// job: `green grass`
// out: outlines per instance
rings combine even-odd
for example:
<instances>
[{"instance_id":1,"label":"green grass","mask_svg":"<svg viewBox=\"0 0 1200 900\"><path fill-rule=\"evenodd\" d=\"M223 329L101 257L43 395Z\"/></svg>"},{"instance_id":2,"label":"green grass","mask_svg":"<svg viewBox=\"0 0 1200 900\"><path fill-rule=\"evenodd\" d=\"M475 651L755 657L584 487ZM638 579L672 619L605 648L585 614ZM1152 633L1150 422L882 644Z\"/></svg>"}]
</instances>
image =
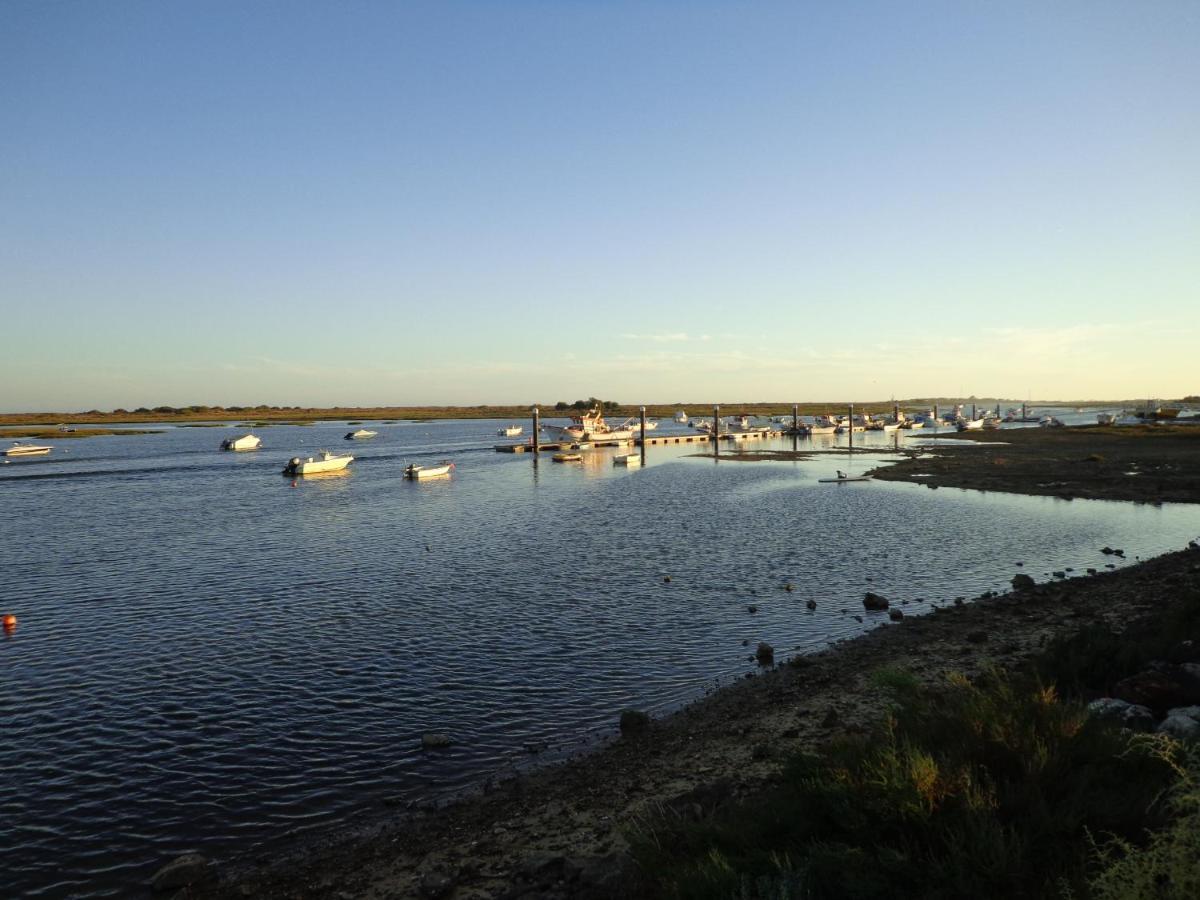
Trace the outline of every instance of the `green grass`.
<instances>
[{"instance_id":1,"label":"green grass","mask_svg":"<svg viewBox=\"0 0 1200 900\"><path fill-rule=\"evenodd\" d=\"M870 737L839 740L819 753L792 757L772 789L753 801L697 824L665 816L644 823L632 840L649 896L680 898L928 898L1049 896L1067 888L1084 895L1093 849L1089 834L1112 834L1133 845L1146 829L1163 821L1156 800L1177 776L1170 740L1130 735L1087 717L1082 705L1062 701L1054 690L1029 677L1016 679L993 672L975 684L957 676L934 692L905 677L884 676L895 688L896 708Z\"/></svg>"}]
</instances>

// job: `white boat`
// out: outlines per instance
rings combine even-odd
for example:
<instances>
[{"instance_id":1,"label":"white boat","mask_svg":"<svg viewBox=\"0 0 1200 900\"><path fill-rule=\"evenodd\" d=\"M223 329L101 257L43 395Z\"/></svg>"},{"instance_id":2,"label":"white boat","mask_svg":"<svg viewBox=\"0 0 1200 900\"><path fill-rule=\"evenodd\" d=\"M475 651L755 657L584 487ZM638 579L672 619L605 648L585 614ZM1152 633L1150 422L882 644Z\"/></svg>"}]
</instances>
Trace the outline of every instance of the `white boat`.
<instances>
[{"instance_id":1,"label":"white boat","mask_svg":"<svg viewBox=\"0 0 1200 900\"><path fill-rule=\"evenodd\" d=\"M283 470L283 474L290 475L304 475L338 471L346 468L354 458L351 454L334 454L327 450L319 450L317 456L304 459L297 457L292 458Z\"/></svg>"},{"instance_id":2,"label":"white boat","mask_svg":"<svg viewBox=\"0 0 1200 900\"><path fill-rule=\"evenodd\" d=\"M1097 423L1100 425L1111 425L1115 423L1117 419L1116 413L1102 412L1097 414Z\"/></svg>"},{"instance_id":3,"label":"white boat","mask_svg":"<svg viewBox=\"0 0 1200 900\"><path fill-rule=\"evenodd\" d=\"M231 451L247 451L259 449L262 443L261 439L250 433L238 438L230 438L223 441L220 446L220 450Z\"/></svg>"},{"instance_id":4,"label":"white boat","mask_svg":"<svg viewBox=\"0 0 1200 900\"><path fill-rule=\"evenodd\" d=\"M571 417L571 425L558 428L560 439L573 442L586 441L612 442L617 441L628 441L633 439L633 431L627 428L614 428L605 421L599 407L594 407L586 413Z\"/></svg>"},{"instance_id":5,"label":"white boat","mask_svg":"<svg viewBox=\"0 0 1200 900\"><path fill-rule=\"evenodd\" d=\"M685 425L688 424L689 417L685 410L681 409L674 415L674 423Z\"/></svg>"},{"instance_id":6,"label":"white boat","mask_svg":"<svg viewBox=\"0 0 1200 900\"><path fill-rule=\"evenodd\" d=\"M731 416L730 420L725 429L725 434L753 434L771 432L771 427L770 423L764 424L754 421L755 417L743 414L744 415Z\"/></svg>"},{"instance_id":7,"label":"white boat","mask_svg":"<svg viewBox=\"0 0 1200 900\"><path fill-rule=\"evenodd\" d=\"M453 462L445 462L441 464L432 466L425 466L414 464L410 464L404 468L404 477L415 480L449 475L455 467Z\"/></svg>"},{"instance_id":8,"label":"white boat","mask_svg":"<svg viewBox=\"0 0 1200 900\"><path fill-rule=\"evenodd\" d=\"M642 431L642 426L639 418L631 417L618 427L622 429L627 428L636 434ZM647 419L645 425L645 431L649 432L657 429L658 425L657 420L653 420Z\"/></svg>"},{"instance_id":9,"label":"white boat","mask_svg":"<svg viewBox=\"0 0 1200 900\"><path fill-rule=\"evenodd\" d=\"M377 436L378 432L365 429L359 429L359 430L345 434L345 440L359 440L368 439Z\"/></svg>"},{"instance_id":10,"label":"white boat","mask_svg":"<svg viewBox=\"0 0 1200 900\"><path fill-rule=\"evenodd\" d=\"M4 456L25 456L44 455L49 453L53 449L53 445L32 445L15 442L12 447L4 451Z\"/></svg>"},{"instance_id":11,"label":"white boat","mask_svg":"<svg viewBox=\"0 0 1200 900\"><path fill-rule=\"evenodd\" d=\"M957 430L961 432L966 431L979 430L983 428L985 419L981 418L973 419L962 418L957 423Z\"/></svg>"},{"instance_id":12,"label":"white boat","mask_svg":"<svg viewBox=\"0 0 1200 900\"><path fill-rule=\"evenodd\" d=\"M620 455L613 457L613 464L626 466L628 467L641 466L643 461L640 453L632 453L630 454Z\"/></svg>"},{"instance_id":13,"label":"white boat","mask_svg":"<svg viewBox=\"0 0 1200 900\"><path fill-rule=\"evenodd\" d=\"M495 433L503 437L515 437L525 430L521 425L506 425Z\"/></svg>"},{"instance_id":14,"label":"white boat","mask_svg":"<svg viewBox=\"0 0 1200 900\"><path fill-rule=\"evenodd\" d=\"M851 475L837 469L837 477L833 478L818 479L818 483L837 483L860 482L869 481L872 479L868 476L861 476Z\"/></svg>"},{"instance_id":15,"label":"white boat","mask_svg":"<svg viewBox=\"0 0 1200 900\"><path fill-rule=\"evenodd\" d=\"M574 452L561 452L553 455L551 459L555 462L581 462L583 458L582 453Z\"/></svg>"},{"instance_id":16,"label":"white boat","mask_svg":"<svg viewBox=\"0 0 1200 900\"><path fill-rule=\"evenodd\" d=\"M1038 423L1040 427L1063 427L1064 423L1054 416L1046 415Z\"/></svg>"},{"instance_id":17,"label":"white boat","mask_svg":"<svg viewBox=\"0 0 1200 900\"><path fill-rule=\"evenodd\" d=\"M813 435L820 434L832 434L836 433L838 426L830 424L814 424L808 427L808 433Z\"/></svg>"}]
</instances>

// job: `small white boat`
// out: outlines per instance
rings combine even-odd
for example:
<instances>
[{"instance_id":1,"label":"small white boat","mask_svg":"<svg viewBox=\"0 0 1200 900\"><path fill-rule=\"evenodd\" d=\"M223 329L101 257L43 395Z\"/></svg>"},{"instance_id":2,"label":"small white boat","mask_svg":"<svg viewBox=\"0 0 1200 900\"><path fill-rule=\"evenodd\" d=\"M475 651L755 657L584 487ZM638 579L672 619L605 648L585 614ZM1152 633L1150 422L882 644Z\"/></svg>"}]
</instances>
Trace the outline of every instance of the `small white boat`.
<instances>
[{"instance_id":1,"label":"small white boat","mask_svg":"<svg viewBox=\"0 0 1200 900\"><path fill-rule=\"evenodd\" d=\"M1102 412L1097 414L1097 421L1099 425L1112 425L1116 422L1117 418L1116 414L1108 412Z\"/></svg>"},{"instance_id":2,"label":"small white boat","mask_svg":"<svg viewBox=\"0 0 1200 900\"><path fill-rule=\"evenodd\" d=\"M674 423L685 425L689 423L689 417L685 410L681 409L674 415Z\"/></svg>"},{"instance_id":3,"label":"small white boat","mask_svg":"<svg viewBox=\"0 0 1200 900\"><path fill-rule=\"evenodd\" d=\"M499 429L497 433L499 436L510 437L520 436L523 432L523 426L519 425L510 425Z\"/></svg>"},{"instance_id":4,"label":"small white boat","mask_svg":"<svg viewBox=\"0 0 1200 900\"><path fill-rule=\"evenodd\" d=\"M455 466L452 462L448 462L432 466L425 466L414 464L410 464L404 468L404 477L415 480L449 475Z\"/></svg>"},{"instance_id":5,"label":"small white boat","mask_svg":"<svg viewBox=\"0 0 1200 900\"><path fill-rule=\"evenodd\" d=\"M247 451L259 449L262 443L261 439L250 433L238 438L230 438L223 441L220 446L220 450L231 451Z\"/></svg>"},{"instance_id":6,"label":"small white boat","mask_svg":"<svg viewBox=\"0 0 1200 900\"><path fill-rule=\"evenodd\" d=\"M359 440L368 439L378 435L379 432L365 429L360 429L353 432L348 433L344 436L346 440Z\"/></svg>"},{"instance_id":7,"label":"small white boat","mask_svg":"<svg viewBox=\"0 0 1200 900\"><path fill-rule=\"evenodd\" d=\"M957 421L957 430L961 432L965 431L980 430L984 427L984 418L970 419L964 418Z\"/></svg>"},{"instance_id":8,"label":"small white boat","mask_svg":"<svg viewBox=\"0 0 1200 900\"><path fill-rule=\"evenodd\" d=\"M563 452L561 453L557 453L552 456L552 460L555 462L581 462L583 458L582 454L577 452Z\"/></svg>"},{"instance_id":9,"label":"small white boat","mask_svg":"<svg viewBox=\"0 0 1200 900\"><path fill-rule=\"evenodd\" d=\"M838 469L836 478L817 479L819 483L837 483L860 482L869 481L872 479L868 476L862 476L850 475Z\"/></svg>"},{"instance_id":10,"label":"small white boat","mask_svg":"<svg viewBox=\"0 0 1200 900\"><path fill-rule=\"evenodd\" d=\"M623 429L627 428L635 434L642 432L642 426L639 418L634 417L629 419L619 427ZM645 424L645 431L652 431L657 429L658 425L657 421L648 419Z\"/></svg>"},{"instance_id":11,"label":"small white boat","mask_svg":"<svg viewBox=\"0 0 1200 900\"><path fill-rule=\"evenodd\" d=\"M1064 427L1064 423L1056 417L1048 415L1042 418L1039 422L1039 427L1050 427L1055 428L1060 427Z\"/></svg>"},{"instance_id":12,"label":"small white boat","mask_svg":"<svg viewBox=\"0 0 1200 900\"><path fill-rule=\"evenodd\" d=\"M338 471L346 468L354 458L351 454L334 454L327 450L319 450L317 456L304 459L295 457L290 460L283 470L283 474L290 475L304 475Z\"/></svg>"},{"instance_id":13,"label":"small white boat","mask_svg":"<svg viewBox=\"0 0 1200 900\"><path fill-rule=\"evenodd\" d=\"M628 454L615 456L613 460L613 465L621 465L629 467L641 466L643 461L640 453L632 453Z\"/></svg>"},{"instance_id":14,"label":"small white boat","mask_svg":"<svg viewBox=\"0 0 1200 900\"><path fill-rule=\"evenodd\" d=\"M53 445L32 445L15 442L12 447L4 451L4 456L25 456L44 455L49 453L53 449Z\"/></svg>"}]
</instances>

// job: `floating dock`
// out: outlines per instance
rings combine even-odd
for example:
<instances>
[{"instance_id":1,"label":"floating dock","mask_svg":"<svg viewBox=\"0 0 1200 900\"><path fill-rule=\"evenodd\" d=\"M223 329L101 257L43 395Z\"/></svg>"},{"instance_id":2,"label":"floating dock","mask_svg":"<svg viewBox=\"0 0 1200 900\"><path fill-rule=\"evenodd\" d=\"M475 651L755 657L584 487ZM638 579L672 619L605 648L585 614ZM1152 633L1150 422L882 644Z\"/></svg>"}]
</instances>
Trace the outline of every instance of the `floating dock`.
<instances>
[{"instance_id":1,"label":"floating dock","mask_svg":"<svg viewBox=\"0 0 1200 900\"><path fill-rule=\"evenodd\" d=\"M667 435L657 435L629 440L616 440L612 441L596 440L585 442L593 448L610 447L625 447L633 445L660 446L680 444L707 443L713 441L713 435L703 432L698 432L691 434ZM735 442L780 438L785 435L785 431L773 430L769 431L735 432L724 432L719 435L719 440ZM547 441L538 443L538 450L553 452L577 448L576 442ZM534 449L529 441L517 444L503 444L495 445L496 452L519 453L530 452Z\"/></svg>"}]
</instances>

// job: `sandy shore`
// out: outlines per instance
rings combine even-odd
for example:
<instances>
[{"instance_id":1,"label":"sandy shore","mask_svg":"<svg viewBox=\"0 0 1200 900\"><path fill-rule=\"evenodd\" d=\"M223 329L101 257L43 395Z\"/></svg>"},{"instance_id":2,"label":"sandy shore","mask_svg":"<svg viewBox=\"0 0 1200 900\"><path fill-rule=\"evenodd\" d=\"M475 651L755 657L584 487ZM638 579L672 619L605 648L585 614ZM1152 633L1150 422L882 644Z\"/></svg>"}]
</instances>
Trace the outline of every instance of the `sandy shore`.
<instances>
[{"instance_id":1,"label":"sandy shore","mask_svg":"<svg viewBox=\"0 0 1200 900\"><path fill-rule=\"evenodd\" d=\"M769 787L784 754L822 743L842 731L864 729L882 713L884 699L871 687L870 674L883 667L901 667L932 683L952 671L972 675L987 666L1017 667L1054 636L1073 631L1085 622L1108 622L1117 628L1160 610L1183 582L1200 583L1200 551L1188 549L1123 569L954 606L950 600L935 612L890 623L886 613L870 613L882 626L864 636L732 685L589 755L493 787L485 793L439 810L409 810L363 828L343 830L306 844L290 857L235 861L223 866L221 883L183 896L292 898L509 897L619 897L636 895L636 870L626 852L625 833L645 815L665 808L692 817ZM936 485L1158 502L1200 499L1196 461L1200 436L1167 430L1029 429L1004 448L939 446L931 459L911 459L880 477L903 479L936 471ZM1150 473L1133 488L1111 474L1111 467L1134 465ZM1105 457L1088 470L1081 459L1092 453Z\"/></svg>"}]
</instances>

